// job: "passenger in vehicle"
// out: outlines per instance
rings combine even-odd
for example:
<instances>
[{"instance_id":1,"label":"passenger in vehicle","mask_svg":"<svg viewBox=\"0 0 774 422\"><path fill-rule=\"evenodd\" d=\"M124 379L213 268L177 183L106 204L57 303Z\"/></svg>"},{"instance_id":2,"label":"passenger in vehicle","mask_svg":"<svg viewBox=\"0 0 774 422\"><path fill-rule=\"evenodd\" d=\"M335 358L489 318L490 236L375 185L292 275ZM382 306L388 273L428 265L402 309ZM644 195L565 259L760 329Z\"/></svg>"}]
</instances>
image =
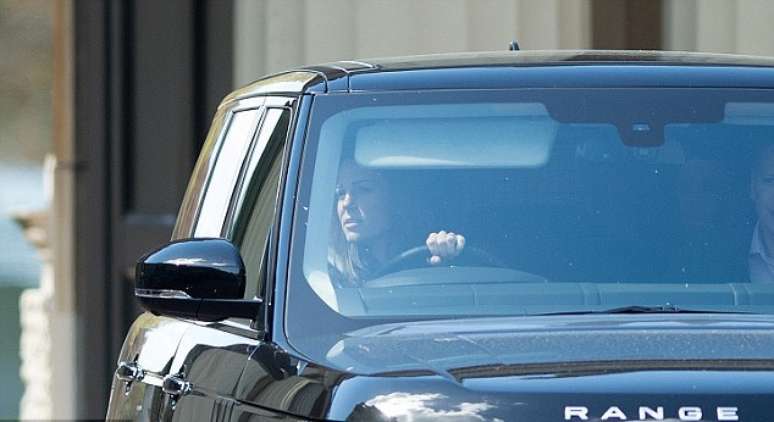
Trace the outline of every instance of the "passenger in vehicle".
<instances>
[{"instance_id":1,"label":"passenger in vehicle","mask_svg":"<svg viewBox=\"0 0 774 422\"><path fill-rule=\"evenodd\" d=\"M768 145L761 150L753 166L751 178L751 196L757 217L757 222L753 232L748 261L750 277L751 282L774 282L774 145Z\"/></svg>"},{"instance_id":2,"label":"passenger in vehicle","mask_svg":"<svg viewBox=\"0 0 774 422\"><path fill-rule=\"evenodd\" d=\"M329 262L333 270L338 276L340 284L348 286L358 286L364 281L378 276L385 266L412 245L406 238L406 221L395 212L395 194L391 191L391 187L380 172L364 168L351 161L346 161L341 165L336 190L336 206L337 222L331 233L332 243L329 254ZM429 234L424 241L431 254L427 260L429 265L445 264L456 257L463 251L465 244L465 236L450 231L443 230Z\"/></svg>"}]
</instances>

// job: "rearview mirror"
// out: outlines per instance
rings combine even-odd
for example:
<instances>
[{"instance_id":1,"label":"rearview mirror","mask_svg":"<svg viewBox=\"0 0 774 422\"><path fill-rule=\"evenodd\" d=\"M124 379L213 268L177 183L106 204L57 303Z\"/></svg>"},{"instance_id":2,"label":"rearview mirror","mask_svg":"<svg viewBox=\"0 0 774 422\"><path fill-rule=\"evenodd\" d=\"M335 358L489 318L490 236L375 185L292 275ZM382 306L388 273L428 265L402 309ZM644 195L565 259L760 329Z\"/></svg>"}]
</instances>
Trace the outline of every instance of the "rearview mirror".
<instances>
[{"instance_id":1,"label":"rearview mirror","mask_svg":"<svg viewBox=\"0 0 774 422\"><path fill-rule=\"evenodd\" d=\"M188 318L206 321L215 321L231 317L256 318L261 305L260 300L243 300L246 278L244 264L237 248L225 239L189 239L170 243L146 255L138 261L136 268L135 296L144 308L155 314Z\"/></svg>"}]
</instances>

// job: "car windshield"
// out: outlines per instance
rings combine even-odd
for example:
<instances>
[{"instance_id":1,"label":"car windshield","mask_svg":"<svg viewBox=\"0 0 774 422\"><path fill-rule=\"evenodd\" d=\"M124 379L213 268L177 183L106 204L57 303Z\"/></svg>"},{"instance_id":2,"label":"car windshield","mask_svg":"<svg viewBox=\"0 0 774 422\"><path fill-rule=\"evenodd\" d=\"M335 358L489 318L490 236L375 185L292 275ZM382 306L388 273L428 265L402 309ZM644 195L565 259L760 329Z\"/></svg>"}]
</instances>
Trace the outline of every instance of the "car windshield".
<instances>
[{"instance_id":1,"label":"car windshield","mask_svg":"<svg viewBox=\"0 0 774 422\"><path fill-rule=\"evenodd\" d=\"M309 320L328 320L327 329L335 332L383 321L614 311L774 312L774 94L768 90L716 89L602 89L598 88L332 94L315 97L307 130L293 234L287 314L289 334L310 332Z\"/></svg>"}]
</instances>

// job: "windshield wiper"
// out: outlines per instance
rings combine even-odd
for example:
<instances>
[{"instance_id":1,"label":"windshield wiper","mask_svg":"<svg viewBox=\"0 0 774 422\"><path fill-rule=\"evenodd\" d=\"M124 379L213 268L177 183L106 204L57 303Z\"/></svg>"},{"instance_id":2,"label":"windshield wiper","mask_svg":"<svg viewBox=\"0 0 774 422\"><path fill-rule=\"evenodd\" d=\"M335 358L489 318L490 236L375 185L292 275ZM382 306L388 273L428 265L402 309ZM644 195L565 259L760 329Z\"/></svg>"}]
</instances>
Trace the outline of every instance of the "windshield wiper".
<instances>
[{"instance_id":1,"label":"windshield wiper","mask_svg":"<svg viewBox=\"0 0 774 422\"><path fill-rule=\"evenodd\" d=\"M740 311L711 310L705 309L692 309L680 308L671 304L654 306L634 305L599 310L577 311L566 311L536 314L534 315L539 316L572 315L607 314L643 314L652 313L656 314L673 313L706 314L753 314L752 312Z\"/></svg>"}]
</instances>

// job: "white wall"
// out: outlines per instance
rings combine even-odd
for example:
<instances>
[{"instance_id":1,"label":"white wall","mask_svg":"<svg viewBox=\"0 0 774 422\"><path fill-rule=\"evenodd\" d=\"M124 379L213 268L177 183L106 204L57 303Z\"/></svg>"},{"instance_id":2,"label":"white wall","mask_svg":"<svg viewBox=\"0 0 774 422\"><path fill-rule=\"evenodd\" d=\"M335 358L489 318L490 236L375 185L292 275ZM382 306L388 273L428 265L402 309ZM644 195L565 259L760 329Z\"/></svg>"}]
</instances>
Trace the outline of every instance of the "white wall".
<instances>
[{"instance_id":1,"label":"white wall","mask_svg":"<svg viewBox=\"0 0 774 422\"><path fill-rule=\"evenodd\" d=\"M665 34L665 49L762 55L774 55L774 1L768 0L665 0L664 26Z\"/></svg>"},{"instance_id":2,"label":"white wall","mask_svg":"<svg viewBox=\"0 0 774 422\"><path fill-rule=\"evenodd\" d=\"M591 43L590 0L316 0L236 0L235 15L235 86L241 86L266 74L280 71L296 66L359 58L468 51L507 50L510 40L516 39L523 49L589 48Z\"/></svg>"}]
</instances>

